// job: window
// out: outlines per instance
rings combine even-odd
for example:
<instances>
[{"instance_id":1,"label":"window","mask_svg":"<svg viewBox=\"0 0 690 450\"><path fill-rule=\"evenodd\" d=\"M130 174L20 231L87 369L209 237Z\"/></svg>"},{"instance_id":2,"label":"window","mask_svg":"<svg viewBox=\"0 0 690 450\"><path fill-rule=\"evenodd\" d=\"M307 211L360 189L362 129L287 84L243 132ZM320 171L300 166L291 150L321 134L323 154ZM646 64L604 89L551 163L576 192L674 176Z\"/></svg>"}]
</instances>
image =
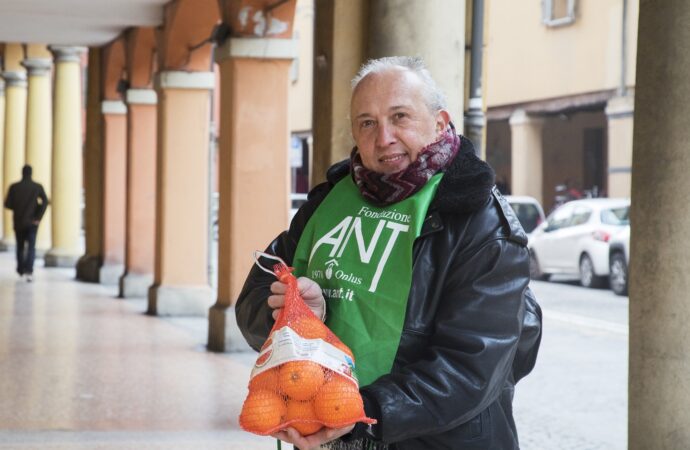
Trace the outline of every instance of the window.
<instances>
[{"instance_id":1,"label":"window","mask_svg":"<svg viewBox=\"0 0 690 450\"><path fill-rule=\"evenodd\" d=\"M588 222L592 212L591 209L584 207L579 207L575 209L572 217L571 226L575 226L584 224Z\"/></svg>"},{"instance_id":2,"label":"window","mask_svg":"<svg viewBox=\"0 0 690 450\"><path fill-rule=\"evenodd\" d=\"M606 209L601 211L601 222L605 224L612 225L629 225L629 206L621 207L622 208Z\"/></svg>"},{"instance_id":3,"label":"window","mask_svg":"<svg viewBox=\"0 0 690 450\"><path fill-rule=\"evenodd\" d=\"M555 27L568 25L574 23L575 19L575 14L576 0L542 0L542 22L549 27Z\"/></svg>"},{"instance_id":4,"label":"window","mask_svg":"<svg viewBox=\"0 0 690 450\"><path fill-rule=\"evenodd\" d=\"M510 204L522 226L525 232L528 233L532 232L541 222L541 217L538 208L534 204L514 202Z\"/></svg>"},{"instance_id":5,"label":"window","mask_svg":"<svg viewBox=\"0 0 690 450\"><path fill-rule=\"evenodd\" d=\"M573 209L574 209L572 205L567 204L562 206L556 210L551 214L547 220L548 224L547 231L553 231L570 226L572 221Z\"/></svg>"}]
</instances>

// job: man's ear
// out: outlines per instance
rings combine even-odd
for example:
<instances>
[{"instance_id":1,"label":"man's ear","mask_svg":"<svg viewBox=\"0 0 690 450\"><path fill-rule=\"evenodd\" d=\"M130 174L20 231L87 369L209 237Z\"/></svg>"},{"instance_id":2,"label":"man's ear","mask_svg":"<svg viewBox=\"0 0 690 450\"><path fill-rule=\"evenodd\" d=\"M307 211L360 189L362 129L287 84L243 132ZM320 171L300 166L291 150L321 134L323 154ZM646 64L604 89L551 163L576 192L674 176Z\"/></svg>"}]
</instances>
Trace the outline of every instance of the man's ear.
<instances>
[{"instance_id":1,"label":"man's ear","mask_svg":"<svg viewBox=\"0 0 690 450\"><path fill-rule=\"evenodd\" d=\"M448 126L450 122L450 115L447 110L442 109L437 112L436 117L436 131L438 135L444 132Z\"/></svg>"}]
</instances>

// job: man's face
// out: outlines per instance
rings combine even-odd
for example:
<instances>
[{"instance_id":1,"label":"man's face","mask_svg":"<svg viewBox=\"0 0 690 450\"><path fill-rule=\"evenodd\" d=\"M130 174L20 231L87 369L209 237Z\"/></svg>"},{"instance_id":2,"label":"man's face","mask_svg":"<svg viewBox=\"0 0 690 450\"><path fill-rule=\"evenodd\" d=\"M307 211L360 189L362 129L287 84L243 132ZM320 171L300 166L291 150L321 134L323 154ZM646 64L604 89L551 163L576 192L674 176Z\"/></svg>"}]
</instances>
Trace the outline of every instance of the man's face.
<instances>
[{"instance_id":1,"label":"man's face","mask_svg":"<svg viewBox=\"0 0 690 450\"><path fill-rule=\"evenodd\" d=\"M425 95L425 86L415 73L403 68L395 68L381 72L369 74L359 84L353 94L351 102L352 134L358 148L365 167L376 172L388 174L402 171L417 158L421 150L438 139L444 131L450 119L448 113L444 110L433 113L429 110Z\"/></svg>"}]
</instances>

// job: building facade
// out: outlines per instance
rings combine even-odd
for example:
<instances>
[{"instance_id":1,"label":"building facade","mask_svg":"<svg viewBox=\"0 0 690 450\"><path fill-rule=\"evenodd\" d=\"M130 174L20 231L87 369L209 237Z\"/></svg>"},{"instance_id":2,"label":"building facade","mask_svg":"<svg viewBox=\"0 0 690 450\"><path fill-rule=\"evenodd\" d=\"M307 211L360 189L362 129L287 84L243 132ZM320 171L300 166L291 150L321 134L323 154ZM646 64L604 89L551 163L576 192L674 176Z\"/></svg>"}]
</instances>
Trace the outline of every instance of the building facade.
<instances>
[{"instance_id":1,"label":"building facade","mask_svg":"<svg viewBox=\"0 0 690 450\"><path fill-rule=\"evenodd\" d=\"M540 200L548 211L552 207L557 186L566 185L584 195L618 197L630 197L638 6L638 0L552 0L521 2L493 0L488 3L486 76L487 132L486 157L496 170L497 176L513 194L530 195Z\"/></svg>"}]
</instances>

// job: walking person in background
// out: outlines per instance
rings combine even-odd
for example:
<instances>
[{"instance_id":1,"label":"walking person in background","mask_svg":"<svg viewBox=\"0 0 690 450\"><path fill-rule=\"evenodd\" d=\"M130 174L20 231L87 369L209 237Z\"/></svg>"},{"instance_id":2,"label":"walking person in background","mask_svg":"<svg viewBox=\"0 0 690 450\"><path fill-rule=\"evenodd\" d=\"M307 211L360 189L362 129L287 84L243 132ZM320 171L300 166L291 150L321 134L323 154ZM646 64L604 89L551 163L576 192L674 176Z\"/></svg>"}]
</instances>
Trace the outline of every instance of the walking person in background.
<instances>
[{"instance_id":1,"label":"walking person in background","mask_svg":"<svg viewBox=\"0 0 690 450\"><path fill-rule=\"evenodd\" d=\"M5 207L13 211L13 223L16 239L17 272L29 282L33 281L33 267L35 255L35 246L38 227L41 219L47 208L49 201L42 185L32 180L32 168L29 164L22 168L22 180L12 184L9 189L4 203Z\"/></svg>"}]
</instances>

